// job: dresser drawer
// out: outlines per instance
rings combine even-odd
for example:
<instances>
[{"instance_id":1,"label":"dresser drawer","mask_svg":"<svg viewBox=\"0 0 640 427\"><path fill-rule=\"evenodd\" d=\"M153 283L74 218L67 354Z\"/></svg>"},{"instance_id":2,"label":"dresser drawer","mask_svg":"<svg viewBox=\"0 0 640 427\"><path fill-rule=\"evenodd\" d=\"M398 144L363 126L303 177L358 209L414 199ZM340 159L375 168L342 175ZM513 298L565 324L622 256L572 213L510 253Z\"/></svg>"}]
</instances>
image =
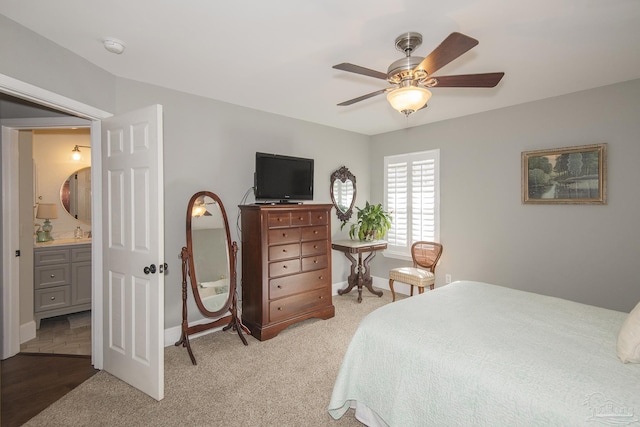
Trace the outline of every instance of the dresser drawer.
<instances>
[{"instance_id":1,"label":"dresser drawer","mask_svg":"<svg viewBox=\"0 0 640 427\"><path fill-rule=\"evenodd\" d=\"M269 277L274 277L292 274L300 272L300 258L290 260L275 262L269 264Z\"/></svg>"},{"instance_id":2,"label":"dresser drawer","mask_svg":"<svg viewBox=\"0 0 640 427\"><path fill-rule=\"evenodd\" d=\"M291 216L289 212L275 212L267 214L267 222L269 228L284 227L290 227L291 223Z\"/></svg>"},{"instance_id":3,"label":"dresser drawer","mask_svg":"<svg viewBox=\"0 0 640 427\"><path fill-rule=\"evenodd\" d=\"M318 241L302 242L302 249L301 254L302 256L319 255L326 254L327 250L326 245L326 240L322 240Z\"/></svg>"},{"instance_id":4,"label":"dresser drawer","mask_svg":"<svg viewBox=\"0 0 640 427\"><path fill-rule=\"evenodd\" d=\"M54 250L42 250L34 251L34 267L50 265L68 263L70 262L69 253L69 249L58 249Z\"/></svg>"},{"instance_id":5,"label":"dresser drawer","mask_svg":"<svg viewBox=\"0 0 640 427\"><path fill-rule=\"evenodd\" d=\"M279 260L296 257L300 256L300 243L294 243L290 244L273 246L270 246L268 250L269 261L274 261Z\"/></svg>"},{"instance_id":6,"label":"dresser drawer","mask_svg":"<svg viewBox=\"0 0 640 427\"><path fill-rule=\"evenodd\" d=\"M301 229L302 239L304 241L327 239L327 226L314 226L312 227L305 227Z\"/></svg>"},{"instance_id":7,"label":"dresser drawer","mask_svg":"<svg viewBox=\"0 0 640 427\"><path fill-rule=\"evenodd\" d=\"M68 285L71 283L70 268L68 263L64 265L60 265L39 267L35 267L34 272L34 289L37 289L55 286Z\"/></svg>"},{"instance_id":8,"label":"dresser drawer","mask_svg":"<svg viewBox=\"0 0 640 427\"><path fill-rule=\"evenodd\" d=\"M288 276L269 280L269 299L276 299L298 293L306 292L318 288L329 286L329 273L327 269L316 271L311 271L292 276Z\"/></svg>"},{"instance_id":9,"label":"dresser drawer","mask_svg":"<svg viewBox=\"0 0 640 427\"><path fill-rule=\"evenodd\" d=\"M301 233L300 228L286 228L284 229L275 229L269 230L268 235L268 241L269 245L299 242Z\"/></svg>"},{"instance_id":10,"label":"dresser drawer","mask_svg":"<svg viewBox=\"0 0 640 427\"><path fill-rule=\"evenodd\" d=\"M48 289L34 291L35 299L34 312L40 312L70 306L71 289L70 284L66 286L60 286Z\"/></svg>"},{"instance_id":11,"label":"dresser drawer","mask_svg":"<svg viewBox=\"0 0 640 427\"><path fill-rule=\"evenodd\" d=\"M276 300L269 303L269 317L271 322L275 322L288 319L295 315L299 315L319 307L331 305L331 294L330 289L324 288L311 291L306 293L298 294Z\"/></svg>"},{"instance_id":12,"label":"dresser drawer","mask_svg":"<svg viewBox=\"0 0 640 427\"><path fill-rule=\"evenodd\" d=\"M328 224L328 216L327 212L323 211L311 211L310 214L310 224L313 225L324 225Z\"/></svg>"},{"instance_id":13,"label":"dresser drawer","mask_svg":"<svg viewBox=\"0 0 640 427\"><path fill-rule=\"evenodd\" d=\"M310 224L310 219L309 212L292 212L291 217L291 222L292 226L305 226Z\"/></svg>"},{"instance_id":14,"label":"dresser drawer","mask_svg":"<svg viewBox=\"0 0 640 427\"><path fill-rule=\"evenodd\" d=\"M314 256L302 258L302 271L308 271L322 269L328 267L328 259L327 255L317 255L319 256Z\"/></svg>"}]
</instances>

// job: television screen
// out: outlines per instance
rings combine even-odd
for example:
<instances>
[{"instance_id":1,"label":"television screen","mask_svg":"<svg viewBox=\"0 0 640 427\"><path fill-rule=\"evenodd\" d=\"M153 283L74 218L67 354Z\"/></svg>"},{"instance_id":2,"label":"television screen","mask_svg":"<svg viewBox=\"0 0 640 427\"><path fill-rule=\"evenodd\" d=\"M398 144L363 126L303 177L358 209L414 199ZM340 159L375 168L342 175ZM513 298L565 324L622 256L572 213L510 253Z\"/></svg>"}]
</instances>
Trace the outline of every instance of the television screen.
<instances>
[{"instance_id":1,"label":"television screen","mask_svg":"<svg viewBox=\"0 0 640 427\"><path fill-rule=\"evenodd\" d=\"M255 186L254 190L256 200L277 200L281 202L285 202L289 200L313 200L314 159L308 159L274 154L270 154L257 152L255 166Z\"/></svg>"}]
</instances>

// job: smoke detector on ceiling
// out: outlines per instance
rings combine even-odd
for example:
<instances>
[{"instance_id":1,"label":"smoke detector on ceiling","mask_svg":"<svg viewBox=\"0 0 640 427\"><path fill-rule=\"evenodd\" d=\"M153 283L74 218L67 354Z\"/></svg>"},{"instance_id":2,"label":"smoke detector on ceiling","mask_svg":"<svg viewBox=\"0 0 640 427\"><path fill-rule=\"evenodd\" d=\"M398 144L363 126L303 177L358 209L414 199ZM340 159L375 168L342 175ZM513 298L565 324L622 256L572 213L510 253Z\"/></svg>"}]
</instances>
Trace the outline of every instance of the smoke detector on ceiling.
<instances>
[{"instance_id":1,"label":"smoke detector on ceiling","mask_svg":"<svg viewBox=\"0 0 640 427\"><path fill-rule=\"evenodd\" d=\"M103 39L103 43L106 50L113 53L117 54L121 54L125 49L125 43L117 39L109 37Z\"/></svg>"}]
</instances>

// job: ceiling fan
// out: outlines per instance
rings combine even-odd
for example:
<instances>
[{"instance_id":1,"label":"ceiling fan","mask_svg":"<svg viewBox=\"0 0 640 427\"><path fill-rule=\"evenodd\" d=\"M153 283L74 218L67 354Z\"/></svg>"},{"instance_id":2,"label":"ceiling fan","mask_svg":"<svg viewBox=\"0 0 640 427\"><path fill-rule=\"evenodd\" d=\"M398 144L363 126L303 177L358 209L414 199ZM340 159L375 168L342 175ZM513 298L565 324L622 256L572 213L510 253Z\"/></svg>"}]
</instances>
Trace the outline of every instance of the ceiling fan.
<instances>
[{"instance_id":1,"label":"ceiling fan","mask_svg":"<svg viewBox=\"0 0 640 427\"><path fill-rule=\"evenodd\" d=\"M404 53L405 57L394 62L388 67L387 74L349 63L336 64L332 68L389 81L392 86L337 104L339 106L346 106L387 92L387 98L393 108L407 116L425 107L432 94L427 88L446 87L488 88L495 87L504 76L504 72L477 74L442 76L433 76L433 73L479 44L477 40L457 32L452 33L434 50L427 57L411 56L414 50L422 44L422 34L415 32L408 32L397 37L395 41L396 49Z\"/></svg>"}]
</instances>

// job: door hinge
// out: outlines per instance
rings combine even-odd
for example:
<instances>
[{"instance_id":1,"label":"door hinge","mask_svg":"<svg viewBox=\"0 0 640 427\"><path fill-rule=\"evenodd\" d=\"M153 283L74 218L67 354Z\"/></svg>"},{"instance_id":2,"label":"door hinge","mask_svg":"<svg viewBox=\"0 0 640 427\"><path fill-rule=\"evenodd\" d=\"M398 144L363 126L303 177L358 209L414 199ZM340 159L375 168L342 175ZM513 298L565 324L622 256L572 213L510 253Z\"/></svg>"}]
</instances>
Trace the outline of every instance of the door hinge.
<instances>
[{"instance_id":1,"label":"door hinge","mask_svg":"<svg viewBox=\"0 0 640 427\"><path fill-rule=\"evenodd\" d=\"M16 250L15 253L15 257L19 257L21 253L20 254L20 250Z\"/></svg>"}]
</instances>

